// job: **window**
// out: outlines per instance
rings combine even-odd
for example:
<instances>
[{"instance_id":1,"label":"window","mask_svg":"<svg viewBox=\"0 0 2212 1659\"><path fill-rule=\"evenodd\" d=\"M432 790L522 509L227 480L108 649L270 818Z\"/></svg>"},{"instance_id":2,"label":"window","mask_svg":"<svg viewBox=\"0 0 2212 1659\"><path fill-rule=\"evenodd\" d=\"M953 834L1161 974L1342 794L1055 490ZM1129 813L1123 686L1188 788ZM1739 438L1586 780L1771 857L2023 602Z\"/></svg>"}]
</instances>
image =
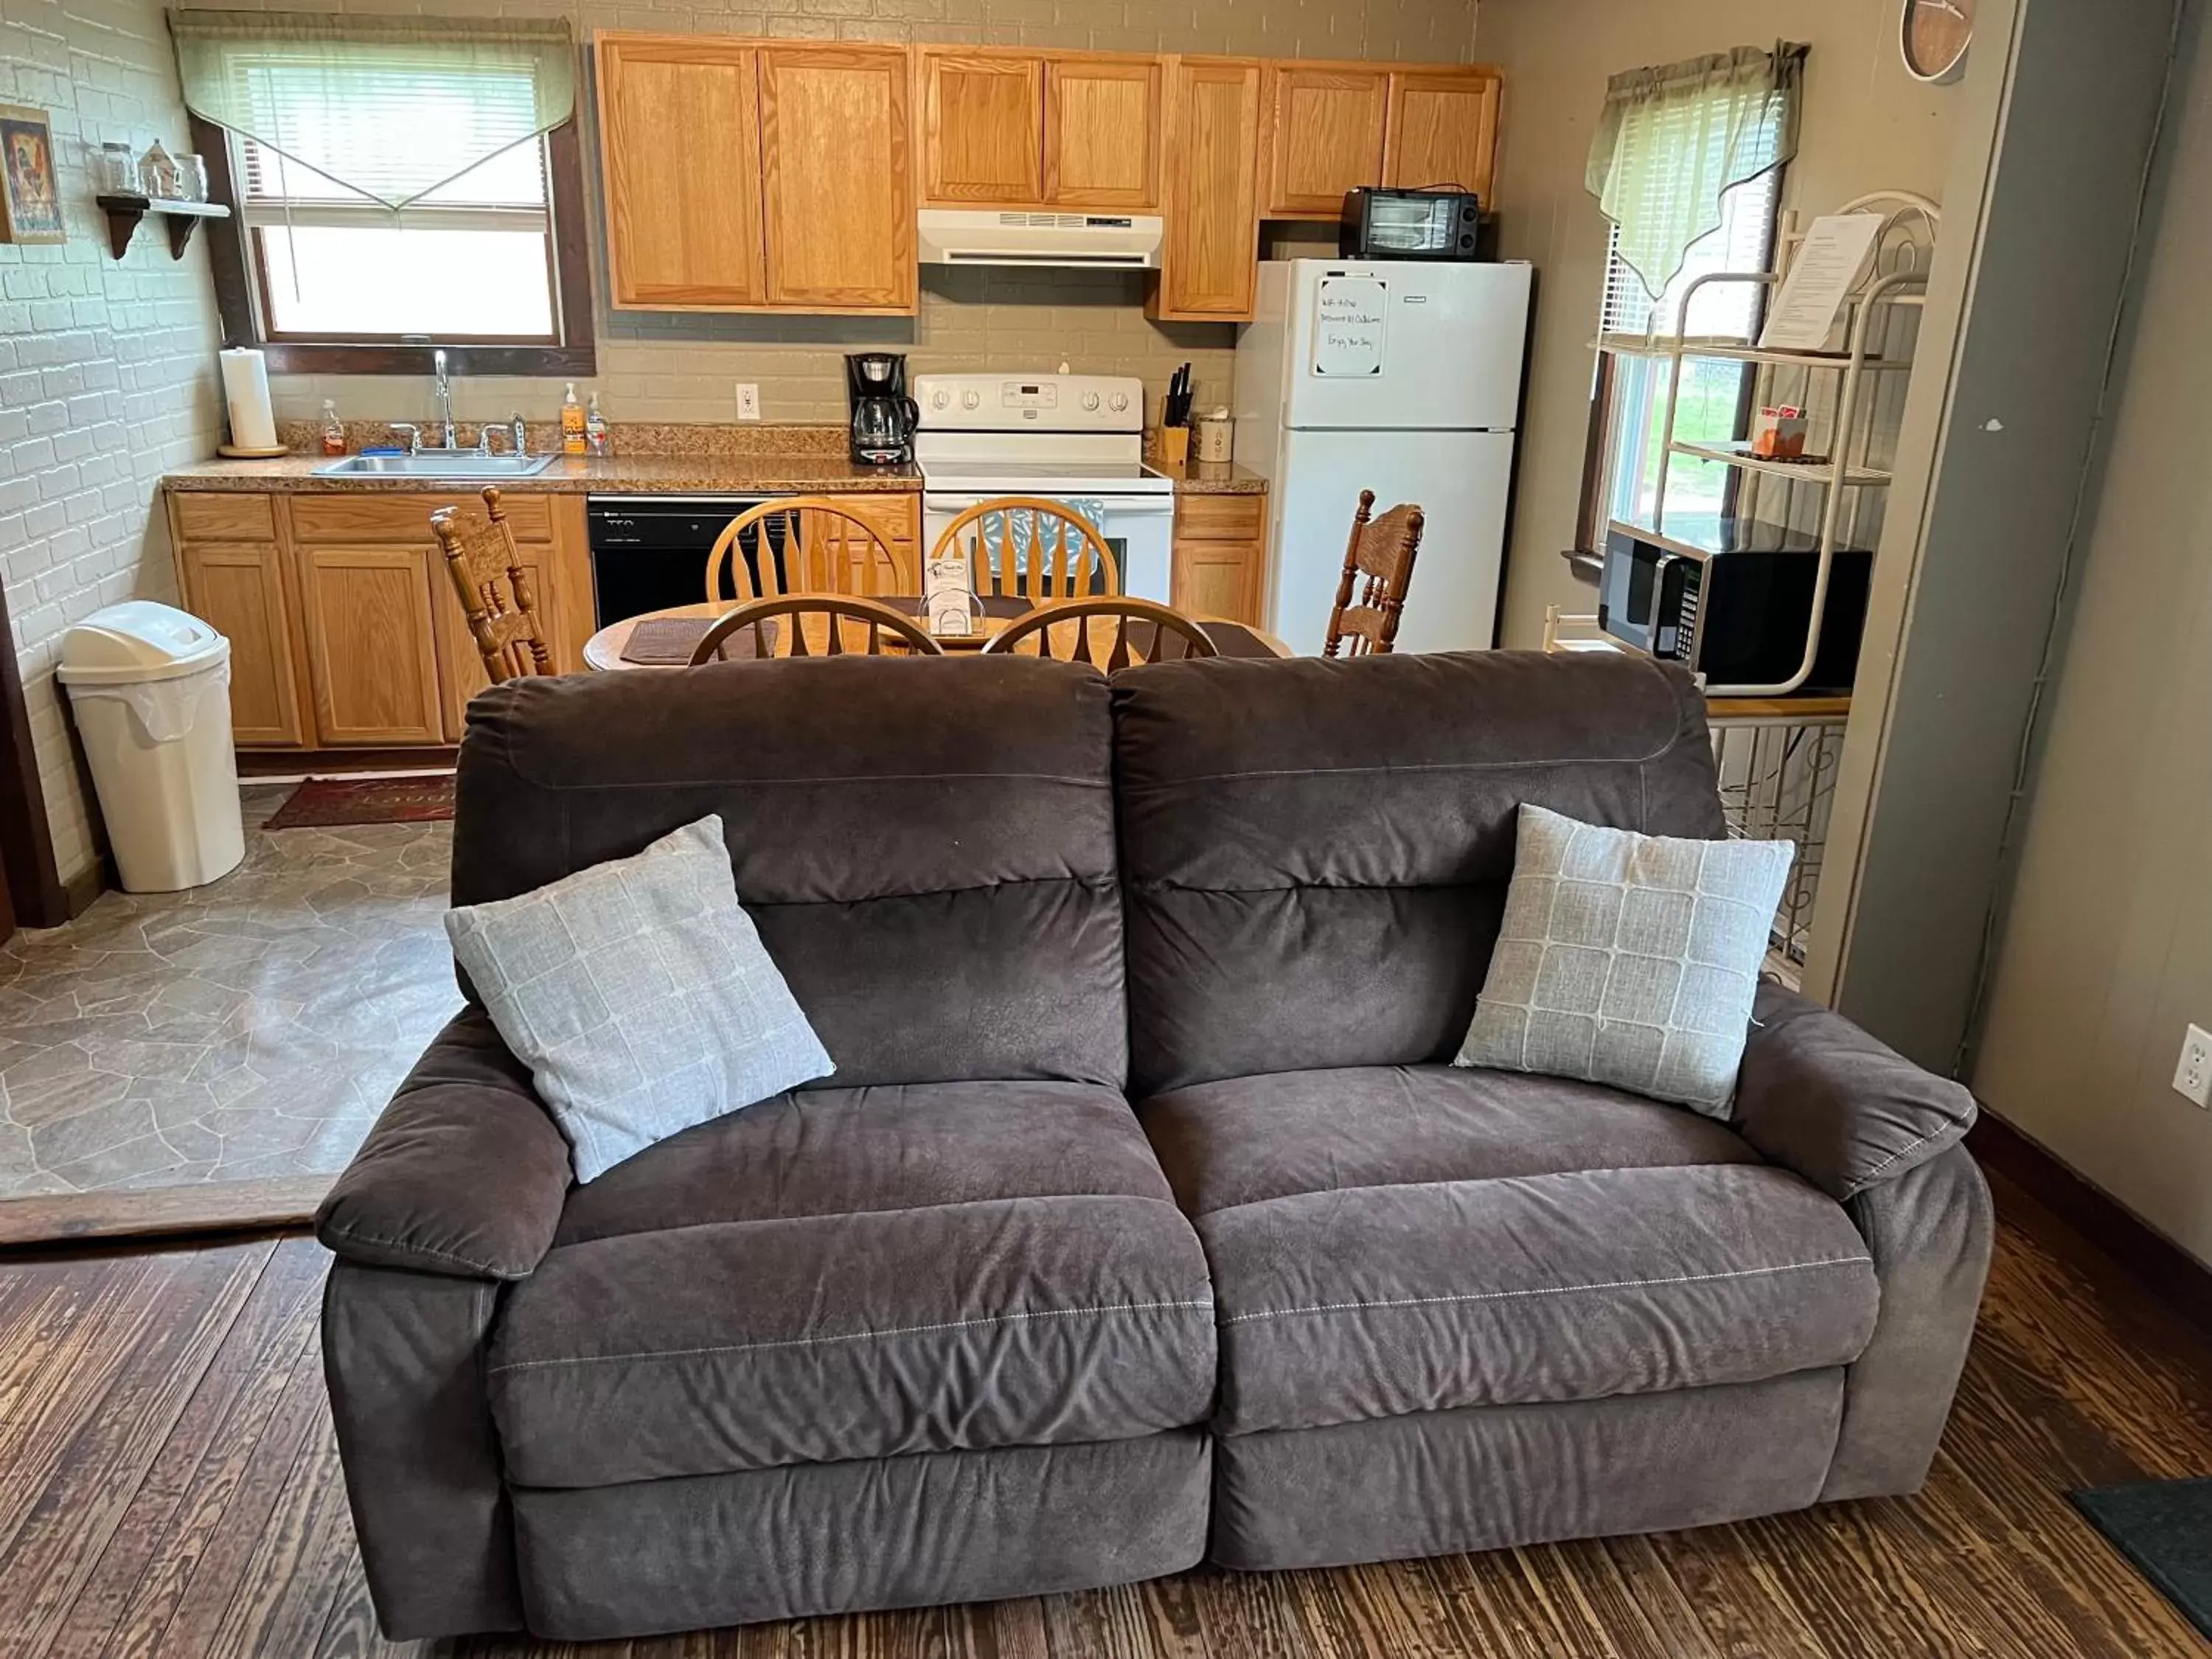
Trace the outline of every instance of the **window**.
<instances>
[{"instance_id":1,"label":"window","mask_svg":"<svg viewBox=\"0 0 2212 1659\"><path fill-rule=\"evenodd\" d=\"M1609 258L1601 317L1601 337L1667 336L1679 331L1693 337L1748 344L1755 340L1762 320L1765 289L1748 283L1711 284L1698 291L1687 319L1681 317L1683 302L1698 277L1718 272L1761 271L1770 267L1778 205L1780 169L1768 170L1722 194L1723 224L1690 246L1683 269L1654 301L1638 276L1615 257ZM1595 485L1585 547L1596 548L1610 520L1650 524L1656 511L1670 362L1620 351L1601 354L1591 457ZM1686 383L1675 415L1677 441L1717 445L1745 437L1756 369L1749 364L1698 358L1685 362ZM1668 476L1667 500L1671 513L1721 512L1727 507L1736 472L1723 465L1675 455Z\"/></svg>"},{"instance_id":2,"label":"window","mask_svg":"<svg viewBox=\"0 0 2212 1659\"><path fill-rule=\"evenodd\" d=\"M363 200L358 193L250 138L234 141L241 215L251 244L264 337L270 340L398 340L410 335L447 342L556 343L560 336L544 141L534 138L514 146L397 212Z\"/></svg>"},{"instance_id":3,"label":"window","mask_svg":"<svg viewBox=\"0 0 2212 1659\"><path fill-rule=\"evenodd\" d=\"M226 336L264 345L273 368L299 372L404 373L426 369L433 347L452 346L464 371L574 375L592 371L590 297L582 233L580 167L573 117L573 51L566 24L483 21L427 27L419 21L185 11L173 25L197 147L210 161L212 192L234 205L233 234L212 244Z\"/></svg>"}]
</instances>

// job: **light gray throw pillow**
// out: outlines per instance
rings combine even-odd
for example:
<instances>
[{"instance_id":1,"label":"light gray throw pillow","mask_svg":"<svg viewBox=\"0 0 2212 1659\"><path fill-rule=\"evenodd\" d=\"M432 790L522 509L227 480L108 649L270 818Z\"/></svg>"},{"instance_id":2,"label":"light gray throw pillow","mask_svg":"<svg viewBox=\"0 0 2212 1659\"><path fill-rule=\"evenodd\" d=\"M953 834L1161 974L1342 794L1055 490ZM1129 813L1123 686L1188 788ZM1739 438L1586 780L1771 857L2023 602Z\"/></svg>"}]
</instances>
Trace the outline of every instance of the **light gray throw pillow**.
<instances>
[{"instance_id":1,"label":"light gray throw pillow","mask_svg":"<svg viewBox=\"0 0 2212 1659\"><path fill-rule=\"evenodd\" d=\"M1472 1024L1455 1064L1550 1074L1596 1082L1728 1117L1771 927L1796 850L1790 842L1679 840L1592 825L1524 802L1519 809L1516 862L1500 933Z\"/></svg>"},{"instance_id":2,"label":"light gray throw pillow","mask_svg":"<svg viewBox=\"0 0 2212 1659\"><path fill-rule=\"evenodd\" d=\"M710 816L659 840L635 856L594 866L523 896L449 910L445 924L454 951L507 1047L531 1068L536 1089L570 1142L576 1180L585 1183L667 1136L832 1073L834 1066L738 900L720 817Z\"/></svg>"}]
</instances>

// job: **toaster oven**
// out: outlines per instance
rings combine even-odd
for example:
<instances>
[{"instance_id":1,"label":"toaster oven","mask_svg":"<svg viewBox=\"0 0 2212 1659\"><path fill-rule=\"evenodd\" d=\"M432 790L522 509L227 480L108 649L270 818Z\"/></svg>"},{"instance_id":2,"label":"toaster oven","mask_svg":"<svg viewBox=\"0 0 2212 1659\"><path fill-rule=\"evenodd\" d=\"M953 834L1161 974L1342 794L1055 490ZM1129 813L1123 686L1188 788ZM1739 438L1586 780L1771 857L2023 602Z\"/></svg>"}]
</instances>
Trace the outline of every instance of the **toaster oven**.
<instances>
[{"instance_id":1,"label":"toaster oven","mask_svg":"<svg viewBox=\"0 0 2212 1659\"><path fill-rule=\"evenodd\" d=\"M1342 207L1338 249L1340 258L1370 259L1419 258L1474 261L1485 258L1480 199L1474 193L1455 189L1412 190L1359 187L1346 191Z\"/></svg>"},{"instance_id":2,"label":"toaster oven","mask_svg":"<svg viewBox=\"0 0 2212 1659\"><path fill-rule=\"evenodd\" d=\"M1605 634L1655 658L1684 664L1712 686L1753 686L1784 684L1800 667L1810 625L1819 547L1818 538L1781 526L1731 514L1668 515L1666 534L1616 521L1608 527L1600 583L1599 626ZM1839 548L1835 552L1812 673L1801 690L1806 694L1848 692L1853 684L1868 598L1873 555L1863 548Z\"/></svg>"}]
</instances>

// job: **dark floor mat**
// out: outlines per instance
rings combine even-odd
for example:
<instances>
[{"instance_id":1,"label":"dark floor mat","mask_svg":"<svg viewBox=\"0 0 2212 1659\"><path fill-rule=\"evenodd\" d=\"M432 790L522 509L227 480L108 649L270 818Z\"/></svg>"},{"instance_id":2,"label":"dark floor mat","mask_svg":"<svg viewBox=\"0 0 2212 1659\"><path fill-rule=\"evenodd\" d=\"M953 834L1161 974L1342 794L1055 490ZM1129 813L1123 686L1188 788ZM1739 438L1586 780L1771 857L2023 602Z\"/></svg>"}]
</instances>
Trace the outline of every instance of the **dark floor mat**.
<instances>
[{"instance_id":1,"label":"dark floor mat","mask_svg":"<svg viewBox=\"0 0 2212 1659\"><path fill-rule=\"evenodd\" d=\"M2212 1478L2132 1483L2070 1492L2070 1500L2202 1633L2212 1639Z\"/></svg>"}]
</instances>

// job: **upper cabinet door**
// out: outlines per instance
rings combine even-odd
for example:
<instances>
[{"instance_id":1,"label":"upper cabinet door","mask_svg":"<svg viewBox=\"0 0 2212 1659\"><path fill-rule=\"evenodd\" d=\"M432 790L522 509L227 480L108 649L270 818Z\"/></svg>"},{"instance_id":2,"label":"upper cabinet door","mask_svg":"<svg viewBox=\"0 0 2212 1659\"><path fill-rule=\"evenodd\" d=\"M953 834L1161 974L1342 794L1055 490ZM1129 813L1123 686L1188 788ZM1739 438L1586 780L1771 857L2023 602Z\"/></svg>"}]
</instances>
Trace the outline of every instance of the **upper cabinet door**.
<instances>
[{"instance_id":1,"label":"upper cabinet door","mask_svg":"<svg viewBox=\"0 0 2212 1659\"><path fill-rule=\"evenodd\" d=\"M775 306L818 312L912 312L916 308L917 274L907 52L903 48L767 44L759 47L760 126L769 301Z\"/></svg>"},{"instance_id":2,"label":"upper cabinet door","mask_svg":"<svg viewBox=\"0 0 2212 1659\"><path fill-rule=\"evenodd\" d=\"M1161 274L1152 307L1153 315L1165 319L1240 320L1252 316L1257 258L1256 176L1262 68L1256 59L1186 58L1176 61L1171 72L1166 166L1165 234Z\"/></svg>"},{"instance_id":3,"label":"upper cabinet door","mask_svg":"<svg viewBox=\"0 0 2212 1659\"><path fill-rule=\"evenodd\" d=\"M1044 63L1044 198L1054 204L1137 210L1153 210L1158 204L1162 88L1162 65L1157 58L1079 56L1051 56Z\"/></svg>"},{"instance_id":4,"label":"upper cabinet door","mask_svg":"<svg viewBox=\"0 0 2212 1659\"><path fill-rule=\"evenodd\" d=\"M1415 188L1431 185L1462 188L1479 193L1486 210L1492 202L1502 82L1495 70L1471 67L1433 70L1401 70L1391 76L1389 127L1382 182L1392 187Z\"/></svg>"},{"instance_id":5,"label":"upper cabinet door","mask_svg":"<svg viewBox=\"0 0 2212 1659\"><path fill-rule=\"evenodd\" d=\"M1382 183L1391 77L1387 70L1282 63L1268 69L1262 216L1338 219L1346 191Z\"/></svg>"},{"instance_id":6,"label":"upper cabinet door","mask_svg":"<svg viewBox=\"0 0 2212 1659\"><path fill-rule=\"evenodd\" d=\"M758 307L767 299L762 240L755 51L715 38L601 34L595 40L611 305L617 307L673 309ZM706 134L715 135L711 161L700 143Z\"/></svg>"},{"instance_id":7,"label":"upper cabinet door","mask_svg":"<svg viewBox=\"0 0 2212 1659\"><path fill-rule=\"evenodd\" d=\"M1044 107L1043 66L1036 56L922 48L919 54L923 119L922 193L929 203L1033 205L1042 200Z\"/></svg>"}]
</instances>

